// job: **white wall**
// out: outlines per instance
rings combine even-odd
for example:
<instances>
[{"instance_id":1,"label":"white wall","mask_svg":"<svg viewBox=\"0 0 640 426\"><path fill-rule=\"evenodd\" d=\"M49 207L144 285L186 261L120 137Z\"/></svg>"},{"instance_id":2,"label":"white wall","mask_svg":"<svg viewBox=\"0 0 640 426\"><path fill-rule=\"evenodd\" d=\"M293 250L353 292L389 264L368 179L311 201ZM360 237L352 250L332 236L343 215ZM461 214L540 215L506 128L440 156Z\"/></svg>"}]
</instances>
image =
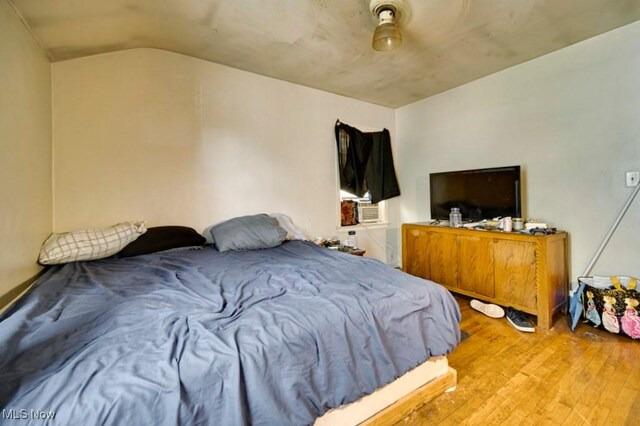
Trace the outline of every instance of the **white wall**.
<instances>
[{"instance_id":1,"label":"white wall","mask_svg":"<svg viewBox=\"0 0 640 426\"><path fill-rule=\"evenodd\" d=\"M337 235L337 195L336 151L333 127L337 118L349 124L378 128L387 127L395 135L395 115L394 110L238 70L186 56L154 49L137 49L95 56L53 64L54 176L54 230L59 231L108 225L127 220L149 220L149 226L177 224L191 226L200 231L213 223L238 215L279 211L287 214L312 237ZM385 252L360 232L359 236L373 256L385 260ZM372 230L384 247L388 230ZM397 226L392 205L393 233L395 239Z\"/></svg>"},{"instance_id":2,"label":"white wall","mask_svg":"<svg viewBox=\"0 0 640 426\"><path fill-rule=\"evenodd\" d=\"M625 170L640 170L640 23L635 23L397 110L398 164L403 192L400 209L400 220L406 222L429 219L429 173L443 171L519 164L523 166L525 214L530 218L539 218L570 233L571 280L581 274L633 189L625 187ZM594 270L594 274L627 274L640 276L640 199L636 199Z\"/></svg>"},{"instance_id":3,"label":"white wall","mask_svg":"<svg viewBox=\"0 0 640 426\"><path fill-rule=\"evenodd\" d=\"M0 0L0 150L0 261L0 296L35 275L40 269L36 262L40 245L52 230L51 169L51 69L48 59L23 25L11 6L4 0Z\"/></svg>"}]
</instances>

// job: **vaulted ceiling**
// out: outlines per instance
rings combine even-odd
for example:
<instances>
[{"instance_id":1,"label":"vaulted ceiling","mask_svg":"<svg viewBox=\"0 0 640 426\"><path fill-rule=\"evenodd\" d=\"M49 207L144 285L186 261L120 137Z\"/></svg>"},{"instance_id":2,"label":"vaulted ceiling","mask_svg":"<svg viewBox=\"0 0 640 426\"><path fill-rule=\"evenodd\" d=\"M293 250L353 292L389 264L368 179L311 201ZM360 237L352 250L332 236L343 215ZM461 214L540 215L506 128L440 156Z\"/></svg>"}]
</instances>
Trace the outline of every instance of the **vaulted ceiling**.
<instances>
[{"instance_id":1,"label":"vaulted ceiling","mask_svg":"<svg viewBox=\"0 0 640 426\"><path fill-rule=\"evenodd\" d=\"M299 84L390 107L398 107L452 88L640 19L640 0L403 0L408 11L402 15L400 24L404 42L401 48L390 52L376 52L371 47L371 37L377 22L369 11L369 0L17 0L7 0L12 3L53 62L96 54L140 47L164 49Z\"/></svg>"}]
</instances>

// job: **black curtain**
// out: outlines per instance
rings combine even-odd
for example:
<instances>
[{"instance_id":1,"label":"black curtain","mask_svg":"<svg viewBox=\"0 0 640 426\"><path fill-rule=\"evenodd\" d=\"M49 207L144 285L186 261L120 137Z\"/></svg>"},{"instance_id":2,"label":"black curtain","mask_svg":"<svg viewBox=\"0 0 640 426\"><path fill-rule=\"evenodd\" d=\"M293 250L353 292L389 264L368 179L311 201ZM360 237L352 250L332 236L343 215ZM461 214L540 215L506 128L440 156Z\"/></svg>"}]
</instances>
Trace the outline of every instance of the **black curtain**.
<instances>
[{"instance_id":1,"label":"black curtain","mask_svg":"<svg viewBox=\"0 0 640 426\"><path fill-rule=\"evenodd\" d=\"M365 195L368 190L370 194L372 203L395 197L400 195L400 191L396 176L393 160L389 130L385 129L380 132L364 132L338 121L335 127L335 133L338 151L338 161L341 189L361 197Z\"/></svg>"}]
</instances>

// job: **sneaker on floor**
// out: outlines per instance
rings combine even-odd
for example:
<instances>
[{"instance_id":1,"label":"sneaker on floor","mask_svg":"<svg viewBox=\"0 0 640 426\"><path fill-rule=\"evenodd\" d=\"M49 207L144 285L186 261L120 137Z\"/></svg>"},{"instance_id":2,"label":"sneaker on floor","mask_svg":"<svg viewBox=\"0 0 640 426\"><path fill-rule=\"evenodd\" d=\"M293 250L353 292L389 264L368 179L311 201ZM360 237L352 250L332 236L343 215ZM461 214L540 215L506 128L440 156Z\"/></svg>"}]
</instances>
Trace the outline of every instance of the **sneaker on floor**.
<instances>
[{"instance_id":1,"label":"sneaker on floor","mask_svg":"<svg viewBox=\"0 0 640 426\"><path fill-rule=\"evenodd\" d=\"M488 304L481 302L478 300L472 299L469 305L474 309L492 318L500 318L504 317L505 313L503 309L499 306L494 304Z\"/></svg>"},{"instance_id":2,"label":"sneaker on floor","mask_svg":"<svg viewBox=\"0 0 640 426\"><path fill-rule=\"evenodd\" d=\"M507 310L506 316L509 323L515 328L520 331L527 332L535 332L535 329L531 321L527 318L523 312L509 307Z\"/></svg>"}]
</instances>

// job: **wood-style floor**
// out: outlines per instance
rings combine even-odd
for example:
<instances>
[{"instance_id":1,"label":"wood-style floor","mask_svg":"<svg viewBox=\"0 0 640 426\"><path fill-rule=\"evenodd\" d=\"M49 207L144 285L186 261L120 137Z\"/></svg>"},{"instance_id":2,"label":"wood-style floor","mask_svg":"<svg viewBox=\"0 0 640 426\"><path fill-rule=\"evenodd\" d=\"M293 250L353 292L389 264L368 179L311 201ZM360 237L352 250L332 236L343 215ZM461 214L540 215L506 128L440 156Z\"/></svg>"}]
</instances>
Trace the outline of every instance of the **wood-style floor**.
<instances>
[{"instance_id":1,"label":"wood-style floor","mask_svg":"<svg viewBox=\"0 0 640 426\"><path fill-rule=\"evenodd\" d=\"M589 326L580 324L574 333L569 330L566 316L557 315L552 330L523 333L512 328L506 319L492 319L470 308L468 298L456 297L461 307L462 315L461 328L471 335L449 357L449 364L458 371L458 385L455 391L441 396L404 419L401 425L477 425L613 425L640 424L640 342L596 330Z\"/></svg>"}]
</instances>

